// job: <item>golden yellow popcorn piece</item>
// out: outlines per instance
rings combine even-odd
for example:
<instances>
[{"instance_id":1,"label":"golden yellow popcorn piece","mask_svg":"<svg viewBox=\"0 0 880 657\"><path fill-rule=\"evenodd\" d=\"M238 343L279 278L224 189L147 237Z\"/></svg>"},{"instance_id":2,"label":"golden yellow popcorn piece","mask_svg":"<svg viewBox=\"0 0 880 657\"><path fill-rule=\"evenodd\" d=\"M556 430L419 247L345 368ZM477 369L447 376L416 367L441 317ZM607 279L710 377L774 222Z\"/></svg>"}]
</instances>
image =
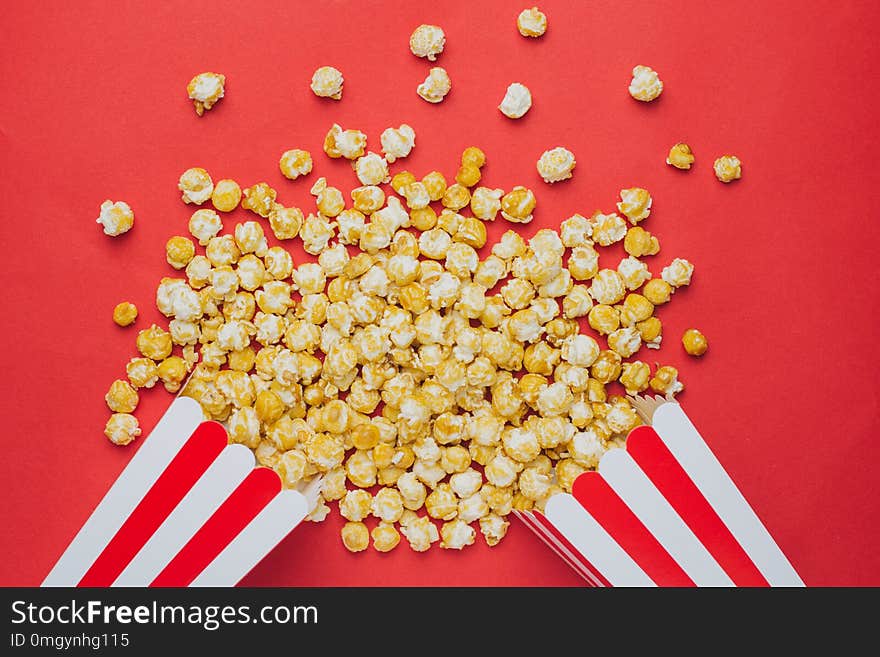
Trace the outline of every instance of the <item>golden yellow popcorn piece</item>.
<instances>
[{"instance_id":1,"label":"golden yellow popcorn piece","mask_svg":"<svg viewBox=\"0 0 880 657\"><path fill-rule=\"evenodd\" d=\"M355 160L364 155L367 139L365 134L358 130L349 129L345 130L338 124L333 124L325 137L323 148L326 154L333 159L343 157L350 160ZM326 179L322 178L313 186L312 193L317 194L319 190L314 189L320 186L320 181L324 180L326 186Z\"/></svg>"},{"instance_id":2,"label":"golden yellow popcorn piece","mask_svg":"<svg viewBox=\"0 0 880 657\"><path fill-rule=\"evenodd\" d=\"M458 171L455 178L458 183L466 187L473 187L480 181L481 175L480 169L473 165L467 164L463 164Z\"/></svg>"},{"instance_id":3,"label":"golden yellow popcorn piece","mask_svg":"<svg viewBox=\"0 0 880 657\"><path fill-rule=\"evenodd\" d=\"M136 341L138 351L144 356L155 361L160 361L169 356L172 350L172 344L171 335L153 323L150 327L139 332Z\"/></svg>"},{"instance_id":4,"label":"golden yellow popcorn piece","mask_svg":"<svg viewBox=\"0 0 880 657\"><path fill-rule=\"evenodd\" d=\"M650 381L650 387L655 392L666 395L673 395L684 389L683 384L677 380L678 373L677 369L671 366L663 366L658 368Z\"/></svg>"},{"instance_id":5,"label":"golden yellow popcorn piece","mask_svg":"<svg viewBox=\"0 0 880 657\"><path fill-rule=\"evenodd\" d=\"M284 152L280 158L279 165L282 174L287 178L295 181L298 177L307 175L312 171L313 165L311 154L307 151L299 149L292 149Z\"/></svg>"},{"instance_id":6,"label":"golden yellow popcorn piece","mask_svg":"<svg viewBox=\"0 0 880 657\"><path fill-rule=\"evenodd\" d=\"M365 155L358 158L353 165L358 178L363 185L376 185L390 181L387 162L382 156L370 151Z\"/></svg>"},{"instance_id":7,"label":"golden yellow popcorn piece","mask_svg":"<svg viewBox=\"0 0 880 657\"><path fill-rule=\"evenodd\" d=\"M541 36L546 32L547 26L547 16L536 7L524 10L517 16L517 28L522 36L536 38Z\"/></svg>"},{"instance_id":8,"label":"golden yellow popcorn piece","mask_svg":"<svg viewBox=\"0 0 880 657\"><path fill-rule=\"evenodd\" d=\"M659 240L649 232L638 226L634 226L628 230L624 239L624 249L628 254L637 258L648 255L656 255L660 250Z\"/></svg>"},{"instance_id":9,"label":"golden yellow popcorn piece","mask_svg":"<svg viewBox=\"0 0 880 657\"><path fill-rule=\"evenodd\" d=\"M479 147L473 146L469 146L462 152L461 159L461 164L464 165L474 166L481 169L486 163L486 155Z\"/></svg>"},{"instance_id":10,"label":"golden yellow popcorn piece","mask_svg":"<svg viewBox=\"0 0 880 657\"><path fill-rule=\"evenodd\" d=\"M713 167L716 176L718 180L724 183L728 183L741 178L741 162L738 157L731 155L724 155L715 160Z\"/></svg>"},{"instance_id":11,"label":"golden yellow popcorn piece","mask_svg":"<svg viewBox=\"0 0 880 657\"><path fill-rule=\"evenodd\" d=\"M104 432L106 437L112 442L117 445L127 445L142 433L137 420L133 415L125 413L114 413L107 421Z\"/></svg>"},{"instance_id":12,"label":"golden yellow popcorn piece","mask_svg":"<svg viewBox=\"0 0 880 657\"><path fill-rule=\"evenodd\" d=\"M621 261L618 266L617 271L623 281L624 284L628 290L634 290L640 287L647 281L651 279L651 275L646 264L636 258L629 256Z\"/></svg>"},{"instance_id":13,"label":"golden yellow popcorn piece","mask_svg":"<svg viewBox=\"0 0 880 657\"><path fill-rule=\"evenodd\" d=\"M189 232L197 239L200 245L205 246L219 233L222 228L222 222L220 217L215 211L208 209L201 209L194 212L188 223Z\"/></svg>"},{"instance_id":14,"label":"golden yellow popcorn piece","mask_svg":"<svg viewBox=\"0 0 880 657\"><path fill-rule=\"evenodd\" d=\"M572 177L572 172L576 164L575 158L573 153L564 147L556 147L544 152L539 159L536 166L539 174L546 183L553 183L566 180Z\"/></svg>"},{"instance_id":15,"label":"golden yellow popcorn piece","mask_svg":"<svg viewBox=\"0 0 880 657\"><path fill-rule=\"evenodd\" d=\"M182 199L184 203L200 205L210 199L213 193L214 187L211 177L205 169L201 168L190 168L182 174L179 180L178 189L183 192Z\"/></svg>"},{"instance_id":16,"label":"golden yellow popcorn piece","mask_svg":"<svg viewBox=\"0 0 880 657\"><path fill-rule=\"evenodd\" d=\"M136 388L152 388L158 380L158 371L156 363L152 360L148 358L133 358L126 366L126 373L131 384Z\"/></svg>"},{"instance_id":17,"label":"golden yellow popcorn piece","mask_svg":"<svg viewBox=\"0 0 880 657\"><path fill-rule=\"evenodd\" d=\"M451 81L445 69L438 67L432 67L424 82L418 86L417 92L420 97L430 103L438 103L442 101L451 89Z\"/></svg>"},{"instance_id":18,"label":"golden yellow popcorn piece","mask_svg":"<svg viewBox=\"0 0 880 657\"><path fill-rule=\"evenodd\" d=\"M243 194L244 198L241 202L241 206L245 209L250 210L260 216L265 218L269 216L273 209L277 194L278 193L265 182L261 182L244 189Z\"/></svg>"},{"instance_id":19,"label":"golden yellow popcorn piece","mask_svg":"<svg viewBox=\"0 0 880 657\"><path fill-rule=\"evenodd\" d=\"M695 158L689 145L685 143L679 142L671 148L667 157L666 163L679 169L686 170L690 169L695 159Z\"/></svg>"},{"instance_id":20,"label":"golden yellow popcorn piece","mask_svg":"<svg viewBox=\"0 0 880 657\"><path fill-rule=\"evenodd\" d=\"M163 382L164 386L168 392L177 393L186 377L188 370L187 365L183 358L176 356L171 356L166 358L159 364L157 372L159 377Z\"/></svg>"},{"instance_id":21,"label":"golden yellow popcorn piece","mask_svg":"<svg viewBox=\"0 0 880 657\"><path fill-rule=\"evenodd\" d=\"M622 300L626 293L626 289L623 278L617 271L608 269L602 269L595 276L592 281L590 288L590 294L598 304L612 305Z\"/></svg>"},{"instance_id":22,"label":"golden yellow popcorn piece","mask_svg":"<svg viewBox=\"0 0 880 657\"><path fill-rule=\"evenodd\" d=\"M682 343L687 353L694 356L701 356L708 350L708 343L706 337L697 329L687 329L684 333L682 339Z\"/></svg>"},{"instance_id":23,"label":"golden yellow popcorn piece","mask_svg":"<svg viewBox=\"0 0 880 657\"><path fill-rule=\"evenodd\" d=\"M509 527L510 523L495 513L491 513L479 519L480 529L488 546L492 547L498 544L505 536Z\"/></svg>"},{"instance_id":24,"label":"golden yellow popcorn piece","mask_svg":"<svg viewBox=\"0 0 880 657\"><path fill-rule=\"evenodd\" d=\"M431 544L437 542L440 537L438 530L428 517L422 516L410 521L405 524L402 523L401 533L405 536L412 550L416 552L423 552L430 549Z\"/></svg>"},{"instance_id":25,"label":"golden yellow popcorn piece","mask_svg":"<svg viewBox=\"0 0 880 657\"><path fill-rule=\"evenodd\" d=\"M502 217L507 220L513 223L530 223L533 217L532 212L536 205L536 200L533 192L522 186L516 186L509 192L503 196L501 200L502 208Z\"/></svg>"},{"instance_id":26,"label":"golden yellow popcorn piece","mask_svg":"<svg viewBox=\"0 0 880 657\"><path fill-rule=\"evenodd\" d=\"M187 266L195 254L195 246L192 241L185 237L181 236L175 236L166 241L166 261L175 269L182 269Z\"/></svg>"},{"instance_id":27,"label":"golden yellow popcorn piece","mask_svg":"<svg viewBox=\"0 0 880 657\"><path fill-rule=\"evenodd\" d=\"M116 380L111 385L105 397L108 408L115 413L130 413L134 411L137 406L139 399L137 391L127 382L123 380Z\"/></svg>"},{"instance_id":28,"label":"golden yellow popcorn piece","mask_svg":"<svg viewBox=\"0 0 880 657\"><path fill-rule=\"evenodd\" d=\"M641 188L629 188L620 190L621 201L616 204L618 209L634 226L649 216L652 203L652 199L648 190Z\"/></svg>"},{"instance_id":29,"label":"golden yellow popcorn piece","mask_svg":"<svg viewBox=\"0 0 880 657\"><path fill-rule=\"evenodd\" d=\"M133 303L125 301L118 304L113 311L113 321L118 325L122 327L128 326L135 322L138 315L138 311L136 306Z\"/></svg>"},{"instance_id":30,"label":"golden yellow popcorn piece","mask_svg":"<svg viewBox=\"0 0 880 657\"><path fill-rule=\"evenodd\" d=\"M366 550L369 544L369 531L366 526L361 522L348 522L342 527L341 536L344 546L351 552L360 552Z\"/></svg>"},{"instance_id":31,"label":"golden yellow popcorn piece","mask_svg":"<svg viewBox=\"0 0 880 657\"><path fill-rule=\"evenodd\" d=\"M388 552L394 549L398 544L400 540L400 535L393 525L385 522L380 522L371 532L374 549L379 552Z\"/></svg>"},{"instance_id":32,"label":"golden yellow popcorn piece","mask_svg":"<svg viewBox=\"0 0 880 657\"><path fill-rule=\"evenodd\" d=\"M410 37L409 44L411 52L418 57L425 58L433 62L443 51L445 44L445 33L439 26L433 25L422 24L415 29Z\"/></svg>"},{"instance_id":33,"label":"golden yellow popcorn piece","mask_svg":"<svg viewBox=\"0 0 880 657\"><path fill-rule=\"evenodd\" d=\"M654 70L649 67L640 65L633 68L632 75L632 80L629 86L629 93L634 99L645 102L649 102L655 100L663 92L663 84L658 75Z\"/></svg>"},{"instance_id":34,"label":"golden yellow popcorn piece","mask_svg":"<svg viewBox=\"0 0 880 657\"><path fill-rule=\"evenodd\" d=\"M643 289L643 294L654 306L661 305L668 302L671 296L672 291L672 287L668 282L661 278L648 280Z\"/></svg>"},{"instance_id":35,"label":"golden yellow popcorn piece","mask_svg":"<svg viewBox=\"0 0 880 657\"><path fill-rule=\"evenodd\" d=\"M528 112L532 105L532 97L529 89L521 83L516 82L509 85L502 101L498 108L503 114L509 118L516 119L520 118Z\"/></svg>"},{"instance_id":36,"label":"golden yellow popcorn piece","mask_svg":"<svg viewBox=\"0 0 880 657\"><path fill-rule=\"evenodd\" d=\"M694 268L693 264L685 259L676 258L666 267L662 271L661 278L667 283L674 288L685 286L690 284Z\"/></svg>"},{"instance_id":37,"label":"golden yellow popcorn piece","mask_svg":"<svg viewBox=\"0 0 880 657\"><path fill-rule=\"evenodd\" d=\"M402 124L397 128L387 128L381 133L380 140L385 161L389 164L408 156L414 147L415 143L415 132L412 127L406 124Z\"/></svg>"},{"instance_id":38,"label":"golden yellow popcorn piece","mask_svg":"<svg viewBox=\"0 0 880 657\"><path fill-rule=\"evenodd\" d=\"M621 240L625 237L627 231L626 222L615 213L612 213L607 215L600 212L594 215L591 220L593 225L592 236L596 243L602 246L609 246Z\"/></svg>"},{"instance_id":39,"label":"golden yellow popcorn piece","mask_svg":"<svg viewBox=\"0 0 880 657\"><path fill-rule=\"evenodd\" d=\"M224 96L225 86L225 75L209 72L205 72L197 75L191 80L187 86L188 96L193 102L197 115L202 116L204 112L211 109L215 103Z\"/></svg>"},{"instance_id":40,"label":"golden yellow popcorn piece","mask_svg":"<svg viewBox=\"0 0 880 657\"><path fill-rule=\"evenodd\" d=\"M636 394L643 391L648 388L649 382L651 377L650 368L648 364L641 361L636 361L622 364L622 372L619 378L620 383L625 387L627 394Z\"/></svg>"},{"instance_id":41,"label":"golden yellow popcorn piece","mask_svg":"<svg viewBox=\"0 0 880 657\"><path fill-rule=\"evenodd\" d=\"M304 222L304 217L302 212L299 208L293 207L281 207L276 205L269 217L270 227L277 239L282 240L292 239L298 235Z\"/></svg>"},{"instance_id":42,"label":"golden yellow popcorn piece","mask_svg":"<svg viewBox=\"0 0 880 657\"><path fill-rule=\"evenodd\" d=\"M335 100L341 99L342 95L344 79L342 73L337 69L331 66L322 66L315 71L311 79L311 89L316 96L331 98Z\"/></svg>"},{"instance_id":43,"label":"golden yellow popcorn piece","mask_svg":"<svg viewBox=\"0 0 880 657\"><path fill-rule=\"evenodd\" d=\"M132 228L134 221L134 214L129 205L123 201L113 202L109 200L105 200L100 207L100 214L95 223L102 224L105 235L117 236L127 232Z\"/></svg>"},{"instance_id":44,"label":"golden yellow popcorn piece","mask_svg":"<svg viewBox=\"0 0 880 657\"><path fill-rule=\"evenodd\" d=\"M241 189L236 181L229 179L221 179L215 185L211 196L211 200L215 209L225 212L230 212L237 207L241 199L242 194Z\"/></svg>"},{"instance_id":45,"label":"golden yellow popcorn piece","mask_svg":"<svg viewBox=\"0 0 880 657\"><path fill-rule=\"evenodd\" d=\"M473 544L476 532L469 524L459 519L452 520L454 521L444 523L440 531L441 538L440 547L446 549L455 549L459 550L469 545Z\"/></svg>"},{"instance_id":46,"label":"golden yellow popcorn piece","mask_svg":"<svg viewBox=\"0 0 880 657\"><path fill-rule=\"evenodd\" d=\"M648 348L655 349L659 349L662 341L662 324L658 317L650 317L647 319L636 323L636 327L639 331L643 342Z\"/></svg>"}]
</instances>

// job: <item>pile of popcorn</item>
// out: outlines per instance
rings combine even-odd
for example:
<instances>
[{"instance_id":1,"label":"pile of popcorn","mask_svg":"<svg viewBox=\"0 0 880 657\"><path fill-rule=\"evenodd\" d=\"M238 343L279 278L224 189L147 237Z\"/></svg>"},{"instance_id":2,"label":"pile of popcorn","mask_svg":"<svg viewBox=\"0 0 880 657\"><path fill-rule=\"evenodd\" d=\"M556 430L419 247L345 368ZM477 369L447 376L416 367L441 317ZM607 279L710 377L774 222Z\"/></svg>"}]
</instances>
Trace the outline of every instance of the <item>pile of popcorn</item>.
<instances>
[{"instance_id":1,"label":"pile of popcorn","mask_svg":"<svg viewBox=\"0 0 880 657\"><path fill-rule=\"evenodd\" d=\"M664 327L654 311L690 282L695 266L680 257L651 272L645 259L660 253L659 239L640 225L651 215L652 197L645 188L622 189L614 212L569 216L556 230L541 229L528 238L508 229L494 245L488 246L486 222L530 223L538 199L524 185L505 190L481 185L487 157L479 147L466 147L451 181L437 169L419 177L404 169L392 175L389 166L406 158L415 147L415 131L407 124L381 132L379 152L368 150L366 133L332 124L322 146L327 157L349 159L359 184L346 193L319 176L311 186L314 209L282 204L266 181L246 187L192 167L178 180L183 202L196 206L185 234L168 239L165 260L179 274L161 279L155 302L169 323L137 332L137 356L126 365L126 377L113 382L105 398L112 413L104 432L113 443L126 445L141 433L134 413L141 390L158 385L198 400L207 418L225 423L230 441L250 447L260 465L274 469L288 488L300 488L320 477L320 499L308 519L323 521L333 500L346 520L341 538L348 551L393 550L403 534L413 551L426 551L434 542L453 550L473 544L478 530L490 547L503 540L512 510L542 509L551 495L566 491L610 449L619 448L640 420L627 397L606 388L617 382L629 395L647 391L673 396L684 388L670 365L651 367L642 349L660 349ZM559 146L541 155L536 168L547 184L569 179L576 164L573 152ZM205 72L190 82L189 93L200 116L224 95L224 76ZM440 27L422 25L409 40L412 53L434 62L446 44ZM98 220L108 235L130 230L135 217L128 204L106 200ZM278 167L288 180L310 176L315 165L309 151L294 149L282 153ZM324 66L316 71L310 87L319 96L341 99L343 79L339 70ZM653 70L637 66L630 91L639 101L656 99L663 87ZM508 117L519 118L532 106L529 90L514 82L500 107ZM418 94L437 103L450 91L447 73L434 67ZM534 7L517 17L522 35L536 38L546 31L546 17ZM709 346L703 333L689 328L682 339L686 352L699 357ZM686 170L695 160L687 144L675 144L667 163ZM113 320L122 327L137 321L137 307L125 301L114 309ZM600 250L620 242L627 257L600 266ZM296 262L282 243L298 239L313 261ZM719 178L739 178L739 160L716 163ZM240 207L255 216L230 227L221 216ZM372 516L378 522L371 532L363 521Z\"/></svg>"}]
</instances>

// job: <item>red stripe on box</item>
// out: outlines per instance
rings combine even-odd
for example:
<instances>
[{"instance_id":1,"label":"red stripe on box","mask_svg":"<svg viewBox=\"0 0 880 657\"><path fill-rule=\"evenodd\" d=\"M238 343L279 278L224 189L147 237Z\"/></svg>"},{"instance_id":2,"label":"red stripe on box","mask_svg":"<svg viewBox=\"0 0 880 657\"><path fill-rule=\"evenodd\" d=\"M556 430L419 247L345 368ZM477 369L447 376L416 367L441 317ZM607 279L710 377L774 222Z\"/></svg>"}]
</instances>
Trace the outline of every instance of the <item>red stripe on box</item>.
<instances>
[{"instance_id":1,"label":"red stripe on box","mask_svg":"<svg viewBox=\"0 0 880 657\"><path fill-rule=\"evenodd\" d=\"M184 587L189 585L265 507L281 491L281 482L278 476L273 470L261 467L253 470L239 485L174 558L153 581L149 586L156 587Z\"/></svg>"},{"instance_id":2,"label":"red stripe on box","mask_svg":"<svg viewBox=\"0 0 880 657\"><path fill-rule=\"evenodd\" d=\"M691 479L652 427L645 425L632 430L627 440L627 450L664 497L737 586L770 586L766 580Z\"/></svg>"},{"instance_id":3,"label":"red stripe on box","mask_svg":"<svg viewBox=\"0 0 880 657\"><path fill-rule=\"evenodd\" d=\"M606 587L611 586L608 582L579 550L573 546L557 528L540 512L530 512L530 518L535 524L535 532L558 554L574 569L580 574L591 584L596 587Z\"/></svg>"},{"instance_id":4,"label":"red stripe on box","mask_svg":"<svg viewBox=\"0 0 880 657\"><path fill-rule=\"evenodd\" d=\"M79 582L79 587L103 587L110 586L207 469L228 443L227 435L223 426L215 422L205 422L198 426L174 458L168 465Z\"/></svg>"},{"instance_id":5,"label":"red stripe on box","mask_svg":"<svg viewBox=\"0 0 880 657\"><path fill-rule=\"evenodd\" d=\"M601 476L598 472L585 472L574 481L572 494L579 502L621 547L658 586L695 586L695 584L679 565Z\"/></svg>"}]
</instances>

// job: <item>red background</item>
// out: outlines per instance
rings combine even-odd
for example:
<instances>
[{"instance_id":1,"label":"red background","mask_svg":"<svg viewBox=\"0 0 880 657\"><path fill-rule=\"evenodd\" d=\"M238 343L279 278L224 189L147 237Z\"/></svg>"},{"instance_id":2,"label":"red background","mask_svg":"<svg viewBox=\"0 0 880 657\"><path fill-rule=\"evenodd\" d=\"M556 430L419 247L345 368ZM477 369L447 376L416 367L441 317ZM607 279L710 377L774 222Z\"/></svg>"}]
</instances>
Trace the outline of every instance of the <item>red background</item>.
<instances>
[{"instance_id":1,"label":"red background","mask_svg":"<svg viewBox=\"0 0 880 657\"><path fill-rule=\"evenodd\" d=\"M0 55L0 175L3 285L2 506L0 585L37 585L136 449L114 447L103 436L105 390L134 352L135 331L160 318L152 303L158 278L172 273L164 260L163 242L172 234L184 234L192 207L181 204L175 181L191 165L248 184L265 179L279 190L279 201L311 208L308 188L319 174L346 190L357 183L345 162L329 162L321 152L322 137L332 122L365 130L375 151L382 128L408 121L417 131L417 147L402 166L420 175L436 167L452 177L462 148L477 143L489 156L483 179L491 186L529 185L539 197L536 218L525 234L579 212L613 208L619 188L637 185L652 191L655 208L644 226L660 237L663 251L649 262L655 273L677 255L696 263L693 285L660 310L665 329L664 349L642 357L676 365L688 387L681 402L809 585L880 584L876 461L878 444L876 252L880 233L874 196L877 186L877 2L635 2L542 2L551 26L543 39L526 40L515 31L515 17L526 3L250 3L220 2L152 3L34 2L6 5ZM392 553L349 555L339 543L340 518L334 513L325 524L301 526L245 580L252 585L575 585L579 580L523 527L514 522L507 540L491 551L481 543L458 554L436 549L418 556L402 545ZM439 62L450 73L454 88L442 105L428 105L414 93L430 65L407 52L408 35L421 22L440 24L449 39ZM200 120L186 98L185 83L203 69L227 75L227 96ZM578 163L573 180L552 186L541 183L533 165L542 151L558 144L574 150ZM135 228L126 236L111 240L94 222L103 199L126 200L136 212ZM655 104L636 103L626 94L631 70L638 63L660 72L666 90ZM276 168L282 150L305 147L315 155L316 171L307 181L287 182ZM343 101L316 99L308 89L311 72L326 63L345 72ZM536 100L532 111L515 123L495 109L512 80L528 84ZM743 160L743 180L724 186L713 177L711 161L729 151ZM138 414L146 434L171 400L164 390L143 395ZM710 338L710 352L700 361L685 356L678 337L695 324ZM688 173L664 165L667 148L681 139L693 146L698 162ZM111 321L112 307L127 298L142 310L135 328L119 329ZM239 211L225 219L227 228L253 215Z\"/></svg>"}]
</instances>

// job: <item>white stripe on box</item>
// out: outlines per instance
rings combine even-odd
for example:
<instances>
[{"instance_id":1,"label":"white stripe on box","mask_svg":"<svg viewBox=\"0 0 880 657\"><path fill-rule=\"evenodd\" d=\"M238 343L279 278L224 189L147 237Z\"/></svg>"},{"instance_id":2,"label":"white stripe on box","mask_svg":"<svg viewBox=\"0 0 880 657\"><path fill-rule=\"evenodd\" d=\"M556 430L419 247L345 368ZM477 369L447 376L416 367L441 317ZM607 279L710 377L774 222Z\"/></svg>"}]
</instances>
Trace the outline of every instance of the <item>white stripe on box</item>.
<instances>
[{"instance_id":1,"label":"white stripe on box","mask_svg":"<svg viewBox=\"0 0 880 657\"><path fill-rule=\"evenodd\" d=\"M544 513L575 549L582 553L613 587L651 587L656 585L646 573L574 497L568 494L557 494L549 499Z\"/></svg>"},{"instance_id":2,"label":"white stripe on box","mask_svg":"<svg viewBox=\"0 0 880 657\"><path fill-rule=\"evenodd\" d=\"M227 445L211 465L117 578L112 586L148 586L187 543L254 468L255 462L252 452L243 444Z\"/></svg>"},{"instance_id":3,"label":"white stripe on box","mask_svg":"<svg viewBox=\"0 0 880 657\"><path fill-rule=\"evenodd\" d=\"M804 586L803 582L747 501L684 412L677 403L665 403L658 408L653 417L653 427L712 507L771 586Z\"/></svg>"},{"instance_id":4,"label":"white stripe on box","mask_svg":"<svg viewBox=\"0 0 880 657\"><path fill-rule=\"evenodd\" d=\"M202 412L198 403L190 398L178 397L173 402L86 522L45 579L42 586L76 586L82 578L194 431L203 420Z\"/></svg>"},{"instance_id":5,"label":"white stripe on box","mask_svg":"<svg viewBox=\"0 0 880 657\"><path fill-rule=\"evenodd\" d=\"M607 452L600 461L599 471L604 479L697 586L734 586L734 583L662 495L625 449L615 449Z\"/></svg>"},{"instance_id":6,"label":"white stripe on box","mask_svg":"<svg viewBox=\"0 0 880 657\"><path fill-rule=\"evenodd\" d=\"M283 490L270 501L262 510L191 583L191 587L233 587L298 524L304 519L308 512L308 506L305 496L294 490Z\"/></svg>"},{"instance_id":7,"label":"white stripe on box","mask_svg":"<svg viewBox=\"0 0 880 657\"><path fill-rule=\"evenodd\" d=\"M536 519L534 513L514 510L513 512L523 523L530 530L580 576L592 586L597 587L604 587L601 582L589 569L582 556L573 552L560 541Z\"/></svg>"}]
</instances>

